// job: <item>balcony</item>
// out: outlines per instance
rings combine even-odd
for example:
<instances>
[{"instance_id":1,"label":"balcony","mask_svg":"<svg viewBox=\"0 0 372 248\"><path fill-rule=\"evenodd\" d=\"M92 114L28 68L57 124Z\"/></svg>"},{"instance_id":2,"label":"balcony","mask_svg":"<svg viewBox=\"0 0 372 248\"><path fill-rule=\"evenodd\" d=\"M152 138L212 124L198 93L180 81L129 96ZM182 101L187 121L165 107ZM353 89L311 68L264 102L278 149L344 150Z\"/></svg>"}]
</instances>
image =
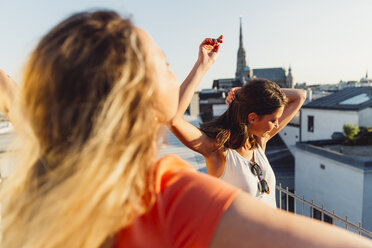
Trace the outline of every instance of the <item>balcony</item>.
<instances>
[{"instance_id":1,"label":"balcony","mask_svg":"<svg viewBox=\"0 0 372 248\"><path fill-rule=\"evenodd\" d=\"M300 196L296 195L296 191L290 192L287 186L285 190L280 184L276 186L277 193L280 199L278 208L283 209L281 210L289 211L328 223L336 226L343 227L348 230L368 238L372 239L372 233L362 227L361 223L356 224L352 223L348 220L348 216L343 217L337 216L334 209L330 212L326 210L324 204L320 206L314 204L314 199L310 202L306 200L304 195Z\"/></svg>"}]
</instances>

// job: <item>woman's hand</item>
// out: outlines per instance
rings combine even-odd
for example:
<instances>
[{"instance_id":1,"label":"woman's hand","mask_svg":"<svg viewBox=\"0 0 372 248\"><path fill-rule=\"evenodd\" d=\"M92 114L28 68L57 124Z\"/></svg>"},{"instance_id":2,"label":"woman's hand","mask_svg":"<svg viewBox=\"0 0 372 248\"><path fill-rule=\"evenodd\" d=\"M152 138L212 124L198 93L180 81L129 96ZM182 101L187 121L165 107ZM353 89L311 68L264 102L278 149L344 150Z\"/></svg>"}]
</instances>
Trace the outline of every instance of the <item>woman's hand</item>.
<instances>
[{"instance_id":1,"label":"woman's hand","mask_svg":"<svg viewBox=\"0 0 372 248\"><path fill-rule=\"evenodd\" d=\"M229 106L231 103L235 98L236 93L242 88L240 87L235 87L233 88L232 88L229 92L227 97L225 103Z\"/></svg>"},{"instance_id":2,"label":"woman's hand","mask_svg":"<svg viewBox=\"0 0 372 248\"><path fill-rule=\"evenodd\" d=\"M204 40L199 47L199 56L198 58L199 62L204 63L208 65L212 65L217 59L219 52L220 45L223 41L223 35L220 35L217 39L209 38L204 39Z\"/></svg>"}]
</instances>

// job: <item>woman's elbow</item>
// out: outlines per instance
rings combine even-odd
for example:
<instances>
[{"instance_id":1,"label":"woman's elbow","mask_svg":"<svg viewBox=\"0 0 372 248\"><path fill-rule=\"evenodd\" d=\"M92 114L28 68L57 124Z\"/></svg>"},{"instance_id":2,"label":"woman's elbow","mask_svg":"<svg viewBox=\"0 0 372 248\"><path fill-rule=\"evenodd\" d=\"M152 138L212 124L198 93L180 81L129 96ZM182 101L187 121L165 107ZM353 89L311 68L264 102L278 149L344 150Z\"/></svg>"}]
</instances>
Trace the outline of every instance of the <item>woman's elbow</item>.
<instances>
[{"instance_id":1,"label":"woman's elbow","mask_svg":"<svg viewBox=\"0 0 372 248\"><path fill-rule=\"evenodd\" d=\"M306 100L307 95L307 91L303 89L297 89L298 93L298 97L302 103L303 102Z\"/></svg>"}]
</instances>

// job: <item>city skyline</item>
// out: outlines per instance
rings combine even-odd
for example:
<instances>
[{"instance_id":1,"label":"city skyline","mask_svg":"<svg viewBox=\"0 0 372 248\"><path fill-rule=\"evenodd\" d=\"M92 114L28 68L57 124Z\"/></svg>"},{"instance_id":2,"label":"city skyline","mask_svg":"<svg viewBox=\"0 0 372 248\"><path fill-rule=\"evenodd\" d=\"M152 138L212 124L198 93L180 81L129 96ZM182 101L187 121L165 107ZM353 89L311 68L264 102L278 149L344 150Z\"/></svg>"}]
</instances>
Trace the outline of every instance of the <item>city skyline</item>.
<instances>
[{"instance_id":1,"label":"city skyline","mask_svg":"<svg viewBox=\"0 0 372 248\"><path fill-rule=\"evenodd\" d=\"M315 84L329 83L334 84L340 81L358 80L364 76L368 70L372 72L372 35L369 24L371 17L372 2L367 0L350 1L346 0L337 0L302 2L291 0L278 1L270 0L262 2L237 0L227 3L221 0L200 2L195 0L184 2L177 2L169 0L155 2L142 0L105 0L82 0L75 3L71 0L51 2L43 0L27 1L16 0L9 2L1 2L0 29L3 33L0 43L0 68L6 71L18 81L20 81L23 67L29 54L42 36L56 24L71 14L76 12L94 8L103 8L116 10L123 16L131 15L134 23L149 32L159 46L165 53L170 66L181 82L187 75L197 58L198 46L204 37L217 37L223 33L224 39L219 58L202 81L199 88L211 88L214 79L235 77L236 63L239 41L239 17L242 16L243 34L243 42L246 53L247 64L252 68L282 67L287 70L291 66L295 82Z\"/></svg>"}]
</instances>

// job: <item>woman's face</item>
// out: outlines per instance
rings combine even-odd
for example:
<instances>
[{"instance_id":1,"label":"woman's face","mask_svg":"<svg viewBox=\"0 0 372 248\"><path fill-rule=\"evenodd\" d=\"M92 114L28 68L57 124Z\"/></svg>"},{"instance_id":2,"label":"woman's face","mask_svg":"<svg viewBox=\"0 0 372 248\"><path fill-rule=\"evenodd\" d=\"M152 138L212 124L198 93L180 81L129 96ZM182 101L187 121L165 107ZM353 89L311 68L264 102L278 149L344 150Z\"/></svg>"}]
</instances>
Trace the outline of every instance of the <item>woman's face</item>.
<instances>
[{"instance_id":1,"label":"woman's face","mask_svg":"<svg viewBox=\"0 0 372 248\"><path fill-rule=\"evenodd\" d=\"M275 129L279 128L279 124L278 121L280 117L281 117L283 113L284 107L281 107L272 114L258 116L254 114L254 116L249 116L250 129L250 133L258 137L267 137L270 133L272 131Z\"/></svg>"},{"instance_id":2,"label":"woman's face","mask_svg":"<svg viewBox=\"0 0 372 248\"><path fill-rule=\"evenodd\" d=\"M178 107L179 89L178 79L173 72L171 72L165 56L161 49L157 46L148 33L141 29L137 28L138 37L144 49L145 54L146 58L146 63L150 73L152 73L151 77L157 85L157 88L155 96L155 107L154 105L155 114L159 122L164 123L168 121L173 118L176 113Z\"/></svg>"}]
</instances>

